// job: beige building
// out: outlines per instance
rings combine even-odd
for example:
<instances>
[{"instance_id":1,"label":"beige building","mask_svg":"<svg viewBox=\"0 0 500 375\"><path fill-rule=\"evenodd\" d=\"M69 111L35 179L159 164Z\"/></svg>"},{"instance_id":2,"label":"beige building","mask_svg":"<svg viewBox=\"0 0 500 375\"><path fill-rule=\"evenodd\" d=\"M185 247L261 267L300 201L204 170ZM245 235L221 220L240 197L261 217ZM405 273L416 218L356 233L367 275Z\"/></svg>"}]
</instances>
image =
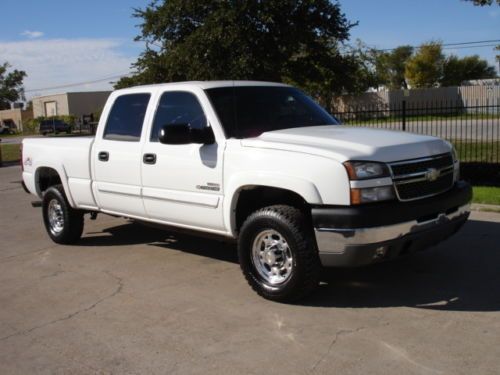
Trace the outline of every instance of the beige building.
<instances>
[{"instance_id":1,"label":"beige building","mask_svg":"<svg viewBox=\"0 0 500 375\"><path fill-rule=\"evenodd\" d=\"M35 118L40 117L70 115L78 117L101 111L104 106L107 99L111 92L109 91L97 91L95 92L72 92L36 97L32 99L33 107L33 114Z\"/></svg>"},{"instance_id":2,"label":"beige building","mask_svg":"<svg viewBox=\"0 0 500 375\"><path fill-rule=\"evenodd\" d=\"M23 124L27 121L33 118L33 114L32 110L28 109L29 110L23 110L19 108L13 108L15 109L0 110L0 122L6 126L12 127L19 132L23 131Z\"/></svg>"}]
</instances>

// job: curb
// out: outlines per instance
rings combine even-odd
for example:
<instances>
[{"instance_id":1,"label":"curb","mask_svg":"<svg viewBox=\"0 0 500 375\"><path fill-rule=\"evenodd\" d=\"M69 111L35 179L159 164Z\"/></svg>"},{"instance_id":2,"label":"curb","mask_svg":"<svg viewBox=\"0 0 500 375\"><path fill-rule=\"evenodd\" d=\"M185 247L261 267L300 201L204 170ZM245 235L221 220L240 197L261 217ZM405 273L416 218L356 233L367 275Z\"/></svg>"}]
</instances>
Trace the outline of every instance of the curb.
<instances>
[{"instance_id":1,"label":"curb","mask_svg":"<svg viewBox=\"0 0 500 375\"><path fill-rule=\"evenodd\" d=\"M475 211L492 212L500 213L500 205L483 204L473 203L471 206L471 210Z\"/></svg>"}]
</instances>

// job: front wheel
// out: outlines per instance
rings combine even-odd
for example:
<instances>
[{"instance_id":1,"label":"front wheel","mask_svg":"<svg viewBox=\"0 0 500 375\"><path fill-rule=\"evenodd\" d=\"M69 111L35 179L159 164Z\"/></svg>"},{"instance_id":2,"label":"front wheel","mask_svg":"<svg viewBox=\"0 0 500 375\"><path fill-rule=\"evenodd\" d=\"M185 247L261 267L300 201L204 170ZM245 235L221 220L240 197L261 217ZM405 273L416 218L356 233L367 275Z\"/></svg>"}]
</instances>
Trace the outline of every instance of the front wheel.
<instances>
[{"instance_id":1,"label":"front wheel","mask_svg":"<svg viewBox=\"0 0 500 375\"><path fill-rule=\"evenodd\" d=\"M293 207L281 205L277 205L260 209L249 216L241 228L238 246L238 253L241 268L249 284L257 293L265 298L276 301L287 302L299 299L312 292L318 286L321 267L317 250L312 232L306 223L305 218L301 211Z\"/></svg>"},{"instance_id":2,"label":"front wheel","mask_svg":"<svg viewBox=\"0 0 500 375\"><path fill-rule=\"evenodd\" d=\"M84 221L83 212L72 208L69 204L65 195L63 187L59 184L48 189L44 195L42 205L43 218L46 229L49 236L54 242L61 244L72 244L79 240L83 231Z\"/></svg>"}]
</instances>

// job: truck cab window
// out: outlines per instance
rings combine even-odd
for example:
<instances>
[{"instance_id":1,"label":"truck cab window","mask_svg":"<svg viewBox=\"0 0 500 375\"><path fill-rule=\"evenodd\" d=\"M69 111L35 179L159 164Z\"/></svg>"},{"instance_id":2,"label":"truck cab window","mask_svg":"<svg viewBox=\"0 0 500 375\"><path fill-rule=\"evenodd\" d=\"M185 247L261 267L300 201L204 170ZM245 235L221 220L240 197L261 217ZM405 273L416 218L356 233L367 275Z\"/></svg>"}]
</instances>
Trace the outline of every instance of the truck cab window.
<instances>
[{"instance_id":1,"label":"truck cab window","mask_svg":"<svg viewBox=\"0 0 500 375\"><path fill-rule=\"evenodd\" d=\"M205 115L201 106L195 95L189 92L180 91L164 92L160 99L156 112L151 133L150 140L153 142L158 142L158 135L161 128L166 125L188 124L192 129L201 129L207 127L207 121Z\"/></svg>"},{"instance_id":2,"label":"truck cab window","mask_svg":"<svg viewBox=\"0 0 500 375\"><path fill-rule=\"evenodd\" d=\"M145 115L151 94L143 93L135 94L122 95L116 99L110 112L107 120L103 138L108 140L129 141L133 141L138 142L140 139Z\"/></svg>"}]
</instances>

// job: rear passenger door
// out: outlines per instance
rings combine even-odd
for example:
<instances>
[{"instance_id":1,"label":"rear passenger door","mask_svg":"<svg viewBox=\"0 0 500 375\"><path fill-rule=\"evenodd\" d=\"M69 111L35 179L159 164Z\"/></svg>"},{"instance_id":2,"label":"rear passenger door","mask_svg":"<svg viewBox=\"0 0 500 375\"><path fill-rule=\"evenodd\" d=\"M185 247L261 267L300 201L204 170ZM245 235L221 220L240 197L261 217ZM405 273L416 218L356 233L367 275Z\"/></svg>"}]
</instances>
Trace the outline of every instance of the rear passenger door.
<instances>
[{"instance_id":1,"label":"rear passenger door","mask_svg":"<svg viewBox=\"0 0 500 375\"><path fill-rule=\"evenodd\" d=\"M208 100L195 92L175 90L160 93L150 133L144 143L142 171L144 204L148 217L153 220L181 226L219 231L224 231L222 208L222 161L224 145L224 141L220 139L213 144L189 144L179 145L163 144L158 141L159 130L164 126L174 126L178 124L189 124L190 128L200 129L210 126L210 120L207 115Z\"/></svg>"},{"instance_id":2,"label":"rear passenger door","mask_svg":"<svg viewBox=\"0 0 500 375\"><path fill-rule=\"evenodd\" d=\"M151 92L134 92L117 96L112 103L111 108L107 108L107 119L105 125L99 128L93 148L92 159L94 181L93 182L93 191L99 206L105 212L137 217L142 217L146 216L141 194L142 143L147 111L151 96ZM106 112L102 115L106 117Z\"/></svg>"}]
</instances>

